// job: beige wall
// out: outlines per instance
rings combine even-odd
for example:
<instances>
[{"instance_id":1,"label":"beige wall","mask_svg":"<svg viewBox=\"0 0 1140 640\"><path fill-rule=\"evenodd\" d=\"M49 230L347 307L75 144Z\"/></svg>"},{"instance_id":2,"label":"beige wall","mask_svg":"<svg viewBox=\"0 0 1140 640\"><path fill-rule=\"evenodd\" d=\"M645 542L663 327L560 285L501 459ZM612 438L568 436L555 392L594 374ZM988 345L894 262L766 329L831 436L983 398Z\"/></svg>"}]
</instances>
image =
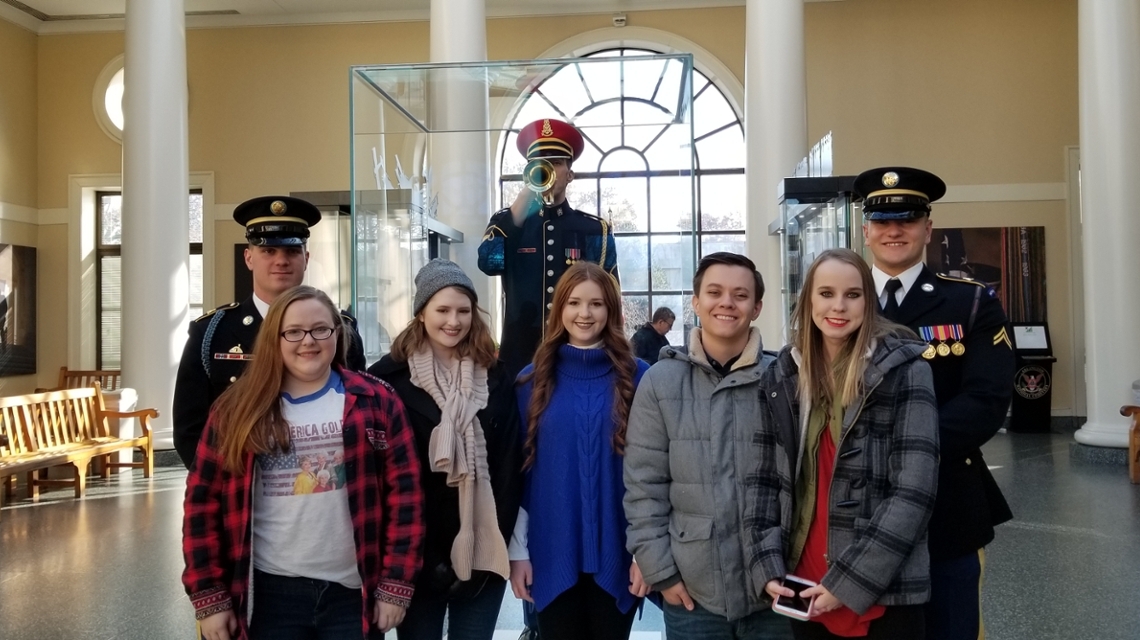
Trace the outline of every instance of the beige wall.
<instances>
[{"instance_id":1,"label":"beige wall","mask_svg":"<svg viewBox=\"0 0 1140 640\"><path fill-rule=\"evenodd\" d=\"M35 34L0 19L0 202L31 207L37 207L36 191L37 87L37 54Z\"/></svg>"},{"instance_id":2,"label":"beige wall","mask_svg":"<svg viewBox=\"0 0 1140 640\"><path fill-rule=\"evenodd\" d=\"M833 130L837 173L851 173L880 164L903 163L932 169L954 185L1064 182L1064 146L1077 144L1076 3L1072 0L848 0L806 5L809 138L813 141ZM348 65L427 61L429 30L426 22L393 23L191 30L187 33L191 170L214 172L216 203L231 204L264 193L348 188ZM29 80L38 90L38 145L30 153L39 171L17 183L39 184L22 198L43 210L66 208L68 175L119 172L122 148L99 129L91 110L91 94L97 73L123 49L122 33L40 36L30 56L39 71ZM1071 327L1068 224L1064 201L942 204L935 209L936 226L1046 226L1050 320L1059 355L1055 408L1071 407ZM629 25L671 32L713 53L742 83L744 68L744 8L735 7L694 11L628 12ZM611 26L608 14L488 20L488 57L499 60L533 58L573 36ZM222 221L216 227L215 301L224 303L232 294L232 244L242 240L239 228ZM40 228L41 282L50 256L67 257L66 225ZM67 304L63 287L41 294L41 311L52 309L62 317ZM55 369L65 358L65 345L55 353L41 352L42 368ZM15 28L0 21L0 53L10 46L6 33ZM8 197L10 178L0 172L0 201ZM12 128L0 117L0 132ZM53 259L54 276L64 275Z\"/></svg>"}]
</instances>

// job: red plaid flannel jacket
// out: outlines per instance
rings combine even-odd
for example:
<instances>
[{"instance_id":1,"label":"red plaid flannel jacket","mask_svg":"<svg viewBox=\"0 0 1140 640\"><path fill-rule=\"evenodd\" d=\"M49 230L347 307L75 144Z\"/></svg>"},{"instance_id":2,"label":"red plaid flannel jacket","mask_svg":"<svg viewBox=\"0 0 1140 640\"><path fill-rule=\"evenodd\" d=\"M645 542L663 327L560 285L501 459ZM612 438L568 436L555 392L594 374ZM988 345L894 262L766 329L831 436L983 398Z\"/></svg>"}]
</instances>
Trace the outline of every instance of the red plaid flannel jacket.
<instances>
[{"instance_id":1,"label":"red plaid flannel jacket","mask_svg":"<svg viewBox=\"0 0 1140 640\"><path fill-rule=\"evenodd\" d=\"M363 616L366 630L375 599L407 607L413 594L414 582L421 565L424 525L419 463L404 407L391 387L371 376L338 368L346 392L343 425L348 496L356 546L358 567L367 595ZM212 414L202 435L188 479L184 505L183 552L186 567L182 580L199 619L236 606L244 638L250 578L253 454L246 454L243 474L237 476L225 470L214 441L215 422Z\"/></svg>"}]
</instances>

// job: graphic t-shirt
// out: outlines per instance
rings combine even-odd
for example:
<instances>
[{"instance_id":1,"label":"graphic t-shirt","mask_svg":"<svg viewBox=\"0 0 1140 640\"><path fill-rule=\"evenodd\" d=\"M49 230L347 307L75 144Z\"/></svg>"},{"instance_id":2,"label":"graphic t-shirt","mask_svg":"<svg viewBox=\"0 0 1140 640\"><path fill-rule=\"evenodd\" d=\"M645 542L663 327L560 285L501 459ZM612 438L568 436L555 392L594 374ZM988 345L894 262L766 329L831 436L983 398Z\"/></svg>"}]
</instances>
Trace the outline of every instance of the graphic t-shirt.
<instances>
[{"instance_id":1,"label":"graphic t-shirt","mask_svg":"<svg viewBox=\"0 0 1140 640\"><path fill-rule=\"evenodd\" d=\"M291 447L289 452L257 455L253 505L253 560L255 568L271 574L333 581L350 588L360 588L362 583L357 566L352 523L347 494L342 425L345 397L340 377L334 370L324 388L310 395L294 399L283 393L281 400L282 413L290 428Z\"/></svg>"}]
</instances>

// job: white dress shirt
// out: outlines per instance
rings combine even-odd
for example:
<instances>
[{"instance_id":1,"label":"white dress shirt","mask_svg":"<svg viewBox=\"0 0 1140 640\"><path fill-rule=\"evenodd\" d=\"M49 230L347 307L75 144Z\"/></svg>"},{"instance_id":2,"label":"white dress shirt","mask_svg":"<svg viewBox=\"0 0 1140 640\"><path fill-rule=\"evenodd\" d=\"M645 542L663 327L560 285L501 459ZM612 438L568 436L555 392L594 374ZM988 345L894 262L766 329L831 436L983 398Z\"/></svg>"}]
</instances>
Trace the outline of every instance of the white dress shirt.
<instances>
[{"instance_id":1,"label":"white dress shirt","mask_svg":"<svg viewBox=\"0 0 1140 640\"><path fill-rule=\"evenodd\" d=\"M896 292L896 300L900 306L906 295L914 285L924 266L923 262L919 262L896 276L902 285ZM877 266L872 266L872 273L875 284L880 309L885 308L886 300L885 284L893 277L880 270Z\"/></svg>"}]
</instances>

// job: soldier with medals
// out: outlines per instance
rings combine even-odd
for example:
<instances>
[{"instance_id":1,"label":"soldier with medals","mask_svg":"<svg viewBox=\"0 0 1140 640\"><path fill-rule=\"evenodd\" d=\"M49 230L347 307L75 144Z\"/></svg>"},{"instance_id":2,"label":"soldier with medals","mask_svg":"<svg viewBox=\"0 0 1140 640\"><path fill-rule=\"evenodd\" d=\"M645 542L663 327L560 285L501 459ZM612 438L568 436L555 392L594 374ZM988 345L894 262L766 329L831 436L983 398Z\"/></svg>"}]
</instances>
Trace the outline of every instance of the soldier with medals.
<instances>
[{"instance_id":1,"label":"soldier with medals","mask_svg":"<svg viewBox=\"0 0 1140 640\"><path fill-rule=\"evenodd\" d=\"M542 337L547 313L551 306L556 282L570 265L580 260L598 263L617 280L618 275L615 243L610 226L601 218L573 209L566 200L566 188L575 177L570 165L584 150L584 138L573 125L556 119L544 119L530 123L521 129L517 138L517 149L529 161L523 174L526 186L511 205L492 215L478 251L479 269L489 276L502 276L506 307L499 356L513 376L529 364Z\"/></svg>"},{"instance_id":2,"label":"soldier with medals","mask_svg":"<svg viewBox=\"0 0 1140 640\"><path fill-rule=\"evenodd\" d=\"M1012 519L1012 513L982 457L981 448L1002 426L1011 400L1014 356L1007 330L1007 318L994 291L982 283L931 272L923 263L924 250L931 238L930 203L942 197L947 189L943 181L929 172L905 167L885 167L864 172L855 180L855 190L864 198L864 239L874 258L873 271L880 308L886 317L912 329L929 344L923 354L931 366L939 412L940 463L936 503L929 525L932 593L926 608L927 640L976 640L984 637L980 606L980 593L985 545L994 540L994 526Z\"/></svg>"},{"instance_id":3,"label":"soldier with medals","mask_svg":"<svg viewBox=\"0 0 1140 640\"><path fill-rule=\"evenodd\" d=\"M320 212L315 206L301 199L282 196L266 196L248 200L234 209L233 218L245 227L248 246L244 252L245 262L253 277L253 294L246 300L215 308L192 322L177 373L173 404L173 433L175 449L188 469L191 465L213 401L243 372L246 364L252 358L255 336L271 303L283 292L302 283L309 258L307 243L309 228L320 221ZM366 367L361 339L356 330L356 320L346 313L342 313L349 328L347 363L352 370L364 371Z\"/></svg>"}]
</instances>

